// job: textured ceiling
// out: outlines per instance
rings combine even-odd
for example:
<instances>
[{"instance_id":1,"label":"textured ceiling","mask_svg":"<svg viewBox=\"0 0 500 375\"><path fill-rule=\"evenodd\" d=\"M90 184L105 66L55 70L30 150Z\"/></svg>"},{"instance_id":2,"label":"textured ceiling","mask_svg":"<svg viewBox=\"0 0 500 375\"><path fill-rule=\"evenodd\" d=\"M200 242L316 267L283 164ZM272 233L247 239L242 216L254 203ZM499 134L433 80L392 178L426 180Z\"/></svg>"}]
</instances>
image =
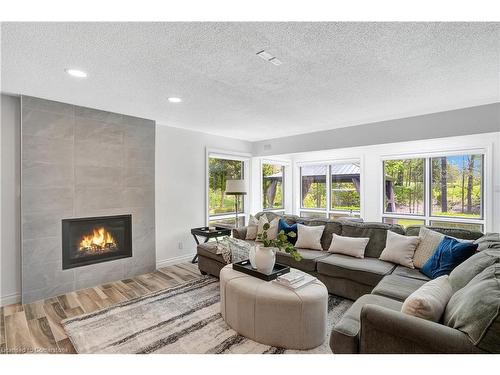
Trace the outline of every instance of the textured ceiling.
<instances>
[{"instance_id":1,"label":"textured ceiling","mask_svg":"<svg viewBox=\"0 0 500 375\"><path fill-rule=\"evenodd\" d=\"M3 23L2 28L2 92L24 94L153 119L162 124L248 140L259 140L490 103L499 101L500 24L485 23ZM282 66L275 66L254 55L264 48L283 62ZM89 73L88 79L80 80L67 76L63 70L68 67L77 67ZM166 100L172 96L182 97L183 103L173 105Z\"/></svg>"}]
</instances>

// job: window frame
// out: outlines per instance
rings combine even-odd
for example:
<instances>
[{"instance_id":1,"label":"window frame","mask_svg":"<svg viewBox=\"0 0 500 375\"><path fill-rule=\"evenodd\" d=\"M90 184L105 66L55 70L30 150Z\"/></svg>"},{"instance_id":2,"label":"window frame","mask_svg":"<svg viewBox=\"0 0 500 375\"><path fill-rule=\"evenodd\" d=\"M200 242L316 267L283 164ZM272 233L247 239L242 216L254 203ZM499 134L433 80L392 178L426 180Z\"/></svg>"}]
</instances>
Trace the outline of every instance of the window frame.
<instances>
[{"instance_id":1,"label":"window frame","mask_svg":"<svg viewBox=\"0 0 500 375\"><path fill-rule=\"evenodd\" d=\"M299 188L299 197L298 212L301 217L303 212L323 214L324 218L328 219L331 214L344 214L349 217L351 212L353 217L363 217L363 196L364 198L363 189L363 169L364 171L362 158L352 158L348 159L340 159L297 163ZM356 211L332 209L331 204L331 169L333 165L344 164L353 164L355 163L359 164L360 168L360 190L359 194L360 200L360 209ZM302 167L314 165L326 166L326 208L309 208L303 207L302 190Z\"/></svg>"},{"instance_id":2,"label":"window frame","mask_svg":"<svg viewBox=\"0 0 500 375\"><path fill-rule=\"evenodd\" d=\"M262 211L269 212L282 213L286 212L286 191L285 185L288 181L286 175L290 164L284 161L267 159L260 159L260 172L259 176L260 190L260 197L261 207ZM279 208L264 208L264 204L263 195L264 192L263 187L263 178L264 180L263 171L263 164L276 165L281 166L283 175L282 176L282 206Z\"/></svg>"},{"instance_id":3,"label":"window frame","mask_svg":"<svg viewBox=\"0 0 500 375\"><path fill-rule=\"evenodd\" d=\"M215 158L227 160L239 161L243 162L243 177L246 181L248 190L247 194L243 196L244 206L244 210L240 213L238 213L239 217L244 217L244 225L246 225L249 210L252 181L251 180L251 154L215 149L206 148L205 157L205 226L208 226L210 221L215 221L225 219L234 219L236 212L233 211L228 213L214 215L210 215L210 201L209 190L210 186L209 169L209 158Z\"/></svg>"},{"instance_id":4,"label":"window frame","mask_svg":"<svg viewBox=\"0 0 500 375\"><path fill-rule=\"evenodd\" d=\"M490 157L491 151L490 147L484 148L460 149L455 149L439 152L403 154L384 156L381 159L381 167L382 171L381 176L382 193L381 200L381 221L383 222L385 218L422 220L426 226L430 226L432 221L456 223L473 224L482 226L481 231L484 233L490 220L489 214L486 209L491 200L490 196L491 192L487 190L488 183L491 179ZM432 158L466 155L472 155L482 155L481 196L482 215L481 218L451 217L453 216L432 216ZM425 162L424 169L424 215L410 214L393 214L385 212L385 188L385 167L384 162L390 160L415 159L423 158Z\"/></svg>"}]
</instances>

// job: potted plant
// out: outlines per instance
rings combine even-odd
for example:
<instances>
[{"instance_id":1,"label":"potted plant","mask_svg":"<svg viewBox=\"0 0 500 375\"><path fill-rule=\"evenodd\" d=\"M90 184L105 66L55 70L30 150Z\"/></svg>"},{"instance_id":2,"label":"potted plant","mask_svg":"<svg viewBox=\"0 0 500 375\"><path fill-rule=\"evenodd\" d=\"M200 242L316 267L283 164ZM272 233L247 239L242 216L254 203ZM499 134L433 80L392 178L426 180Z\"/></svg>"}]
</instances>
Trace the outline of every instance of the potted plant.
<instances>
[{"instance_id":1,"label":"potted plant","mask_svg":"<svg viewBox=\"0 0 500 375\"><path fill-rule=\"evenodd\" d=\"M288 237L295 238L297 233L293 232L285 233L283 229L278 233L276 239L269 239L267 232L271 226L267 222L263 227L263 232L257 236L257 240L262 242L263 246L259 247L255 254L255 264L258 271L268 274L273 270L275 262L275 251L283 251L291 255L295 261L300 261L302 257L295 247L288 241Z\"/></svg>"}]
</instances>

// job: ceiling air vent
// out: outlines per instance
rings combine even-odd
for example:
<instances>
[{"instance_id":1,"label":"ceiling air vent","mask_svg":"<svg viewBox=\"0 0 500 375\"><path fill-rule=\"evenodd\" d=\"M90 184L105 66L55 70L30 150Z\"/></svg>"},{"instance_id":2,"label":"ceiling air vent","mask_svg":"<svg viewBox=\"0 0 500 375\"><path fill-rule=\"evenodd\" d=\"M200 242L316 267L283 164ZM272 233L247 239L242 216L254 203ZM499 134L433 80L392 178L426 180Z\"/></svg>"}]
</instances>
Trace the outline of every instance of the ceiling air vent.
<instances>
[{"instance_id":1,"label":"ceiling air vent","mask_svg":"<svg viewBox=\"0 0 500 375\"><path fill-rule=\"evenodd\" d=\"M264 50L263 50L255 54L274 65L278 66L282 64L282 62L278 59L269 53Z\"/></svg>"}]
</instances>

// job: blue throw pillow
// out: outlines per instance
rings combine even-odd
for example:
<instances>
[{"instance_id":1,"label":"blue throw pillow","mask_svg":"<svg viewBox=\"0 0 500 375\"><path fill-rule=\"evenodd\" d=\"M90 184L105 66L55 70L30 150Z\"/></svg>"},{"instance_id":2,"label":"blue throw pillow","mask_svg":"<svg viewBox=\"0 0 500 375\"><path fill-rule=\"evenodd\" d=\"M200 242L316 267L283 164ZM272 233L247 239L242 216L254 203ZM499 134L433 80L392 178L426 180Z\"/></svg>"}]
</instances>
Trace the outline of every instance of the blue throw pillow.
<instances>
[{"instance_id":1,"label":"blue throw pillow","mask_svg":"<svg viewBox=\"0 0 500 375\"><path fill-rule=\"evenodd\" d=\"M278 233L282 230L287 234L290 232L294 232L297 235L297 223L290 225L283 219L279 219ZM295 244L297 240L297 236L294 237L289 237L287 236L288 241L294 245L296 245Z\"/></svg>"},{"instance_id":2,"label":"blue throw pillow","mask_svg":"<svg viewBox=\"0 0 500 375\"><path fill-rule=\"evenodd\" d=\"M468 242L461 242L453 238L445 236L432 255L424 265L421 270L421 272L430 278L434 279L440 276L450 274L453 269L461 263L473 255L479 245Z\"/></svg>"}]
</instances>

